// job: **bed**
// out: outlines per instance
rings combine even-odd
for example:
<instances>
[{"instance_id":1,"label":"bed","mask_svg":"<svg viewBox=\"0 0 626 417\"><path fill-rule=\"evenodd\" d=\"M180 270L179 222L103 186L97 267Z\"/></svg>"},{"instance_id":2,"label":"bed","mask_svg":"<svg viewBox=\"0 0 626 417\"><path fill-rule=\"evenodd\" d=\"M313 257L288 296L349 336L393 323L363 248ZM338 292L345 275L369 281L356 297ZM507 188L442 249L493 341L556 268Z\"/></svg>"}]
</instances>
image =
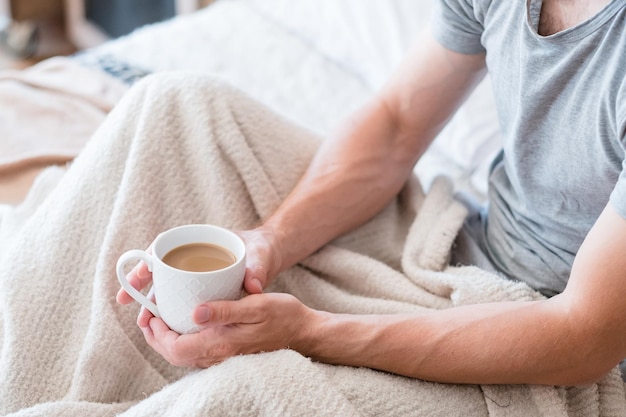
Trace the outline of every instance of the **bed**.
<instances>
[{"instance_id":1,"label":"bed","mask_svg":"<svg viewBox=\"0 0 626 417\"><path fill-rule=\"evenodd\" d=\"M129 313L120 313L110 300L113 289L111 263L129 245L143 245L162 223L155 220L135 235L113 220L124 204L117 200L129 184L121 183L109 186L104 164L99 172L96 139L101 142L113 120L124 120L118 105L143 79L181 71L208 74L259 102L294 126L323 139L346 117L382 86L419 32L427 26L432 1L397 0L382 2L355 0L220 0L204 10L139 29L127 36L68 57L49 59L25 71L6 71L0 75L0 187L5 204L0 205L0 243L6 267L2 272L3 298L0 307L2 354L0 367L7 377L0 385L0 415L362 415L619 416L626 412L624 387L617 369L602 382L588 387L480 386L449 386L402 378L371 370L317 365L288 350L251 359L238 357L202 373L171 369L146 349ZM461 216L449 197L461 191L480 201L484 200L488 167L501 145L490 86L487 78L464 104L415 168L425 200L418 197L422 218L408 235L447 237L448 249ZM40 307L57 282L48 277L48 293L15 284L23 276L42 274L35 266L12 259L45 244L32 237L37 230L62 236L68 232L53 222L57 217L75 229L77 242L105 241L107 249L90 261L87 250L80 251L60 240L48 256L73 250L88 276L100 277L83 290L93 295L85 307L89 320L66 316L71 328L69 348L60 347L52 334L46 334L36 344L30 339L38 332L20 322L17 311L27 311L29 293ZM417 239L412 249L425 255L402 268L416 270L410 285L420 287L418 298L426 308L443 308L465 303L515 298L534 299L540 296L519 283L510 283L473 269L450 269L440 261L446 257ZM92 197L65 192L78 189L105 193L117 199L110 215L98 230L85 230L80 219L100 215ZM326 261L345 257L350 237L302 268L332 274ZM372 312L408 308L408 299L385 299L402 295L377 295ZM366 298L361 293L344 295L348 312L360 309ZM277 289L307 295L308 287L279 282ZM121 323L118 328L105 327L98 318L109 314ZM99 174L86 185L73 173L82 170ZM101 290L110 297L105 307L94 301ZM44 307L56 312L72 302L66 301ZM45 254L37 265L58 265ZM132 385L132 374L142 381L156 381L142 386ZM44 276L71 274L61 267ZM121 359L120 345L136 360ZM139 372L134 366L144 360L148 365ZM259 380L260 388L241 380ZM342 281L337 288L344 292L349 285ZM71 372L61 369L63 364L73 364ZM174 211L177 222L188 218ZM489 299L484 288L496 289ZM481 285L467 283L470 275ZM156 81L167 85L167 76ZM91 346L80 341L94 339ZM100 376L108 368L112 374Z\"/></svg>"}]
</instances>

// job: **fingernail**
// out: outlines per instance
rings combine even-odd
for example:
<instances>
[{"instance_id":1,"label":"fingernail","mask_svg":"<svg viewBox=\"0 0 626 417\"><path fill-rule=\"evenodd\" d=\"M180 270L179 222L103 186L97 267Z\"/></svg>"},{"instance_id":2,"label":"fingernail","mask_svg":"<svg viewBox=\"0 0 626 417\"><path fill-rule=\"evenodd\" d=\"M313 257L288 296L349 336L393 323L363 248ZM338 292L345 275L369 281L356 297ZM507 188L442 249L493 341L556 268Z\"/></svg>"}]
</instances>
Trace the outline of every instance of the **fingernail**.
<instances>
[{"instance_id":1,"label":"fingernail","mask_svg":"<svg viewBox=\"0 0 626 417\"><path fill-rule=\"evenodd\" d=\"M152 335L153 333L152 327L151 329L149 322L145 327L140 326L140 328L143 334L146 335Z\"/></svg>"},{"instance_id":2,"label":"fingernail","mask_svg":"<svg viewBox=\"0 0 626 417\"><path fill-rule=\"evenodd\" d=\"M199 323L203 323L209 320L210 318L210 309L205 306L201 306L197 308L195 316L196 318L196 322Z\"/></svg>"},{"instance_id":3,"label":"fingernail","mask_svg":"<svg viewBox=\"0 0 626 417\"><path fill-rule=\"evenodd\" d=\"M263 292L263 287L259 279L254 278L253 280L252 278L252 286L256 288L260 294L261 293Z\"/></svg>"},{"instance_id":4,"label":"fingernail","mask_svg":"<svg viewBox=\"0 0 626 417\"><path fill-rule=\"evenodd\" d=\"M156 317L151 317L148 323L149 327L149 329L152 331L156 330L155 329L156 324L155 324L157 319Z\"/></svg>"}]
</instances>

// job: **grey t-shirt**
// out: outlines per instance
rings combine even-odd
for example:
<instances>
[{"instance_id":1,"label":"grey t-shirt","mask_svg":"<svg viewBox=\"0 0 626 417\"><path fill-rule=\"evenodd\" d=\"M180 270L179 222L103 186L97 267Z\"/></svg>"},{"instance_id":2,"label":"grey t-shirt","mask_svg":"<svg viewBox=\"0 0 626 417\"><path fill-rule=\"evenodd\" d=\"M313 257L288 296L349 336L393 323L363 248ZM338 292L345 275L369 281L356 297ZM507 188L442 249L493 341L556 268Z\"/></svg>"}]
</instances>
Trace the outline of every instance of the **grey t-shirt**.
<instances>
[{"instance_id":1,"label":"grey t-shirt","mask_svg":"<svg viewBox=\"0 0 626 417\"><path fill-rule=\"evenodd\" d=\"M497 269L512 278L521 280L548 295L556 294L565 288L574 258L584 238L608 202L626 219L626 1L614 0L595 16L576 26L550 36L539 36L537 31L542 0L438 0L433 19L433 35L445 47L464 54L486 53L487 64L493 86L500 125L504 139L503 150L493 164L489 179L489 204L481 235L481 246Z\"/></svg>"}]
</instances>

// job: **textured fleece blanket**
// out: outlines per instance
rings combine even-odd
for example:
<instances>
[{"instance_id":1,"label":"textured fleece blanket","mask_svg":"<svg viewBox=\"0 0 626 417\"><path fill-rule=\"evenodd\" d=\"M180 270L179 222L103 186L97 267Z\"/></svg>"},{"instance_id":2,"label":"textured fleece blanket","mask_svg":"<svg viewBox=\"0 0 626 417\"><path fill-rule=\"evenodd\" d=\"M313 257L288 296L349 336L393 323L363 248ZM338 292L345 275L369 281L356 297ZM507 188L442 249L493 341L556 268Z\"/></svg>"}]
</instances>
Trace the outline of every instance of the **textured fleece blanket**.
<instances>
[{"instance_id":1,"label":"textured fleece blanket","mask_svg":"<svg viewBox=\"0 0 626 417\"><path fill-rule=\"evenodd\" d=\"M211 223L236 229L254 226L273 211L298 180L320 141L315 135L284 120L242 94L213 80L191 74L153 75L136 85L111 113L66 173L47 171L38 180L23 207L0 210L0 345L0 415L23 416L426 416L625 416L624 385L616 369L598 384L581 387L444 385L407 378L373 370L316 363L291 350L238 356L205 370L180 369L169 365L146 345L135 321L139 305L121 306L114 301L118 285L114 271L117 258L129 248L145 248L161 230L187 223ZM344 313L389 313L448 308L461 304L541 297L523 284L510 282L472 267L448 267L448 254L466 211L454 201L449 183L438 179L425 194L414 177L393 202L370 222L333 242L277 278L270 290L291 292L311 307Z\"/></svg>"}]
</instances>

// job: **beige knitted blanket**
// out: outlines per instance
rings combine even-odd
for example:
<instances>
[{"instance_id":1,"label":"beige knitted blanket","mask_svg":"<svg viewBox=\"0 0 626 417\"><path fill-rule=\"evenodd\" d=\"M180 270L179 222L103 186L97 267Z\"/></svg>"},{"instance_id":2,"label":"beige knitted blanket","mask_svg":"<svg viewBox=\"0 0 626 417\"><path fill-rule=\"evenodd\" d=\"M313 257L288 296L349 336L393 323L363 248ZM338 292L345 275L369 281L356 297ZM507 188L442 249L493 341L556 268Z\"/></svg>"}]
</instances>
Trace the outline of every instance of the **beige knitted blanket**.
<instances>
[{"instance_id":1,"label":"beige knitted blanket","mask_svg":"<svg viewBox=\"0 0 626 417\"><path fill-rule=\"evenodd\" d=\"M207 370L189 370L172 367L147 347L135 323L138 305L120 306L114 301L118 285L113 268L120 253L132 248L145 248L160 231L181 224L206 222L233 228L250 228L273 211L302 174L319 141L314 135L280 118L246 96L215 81L191 74L153 75L135 86L112 112L67 172L45 171L22 207L0 211L0 346L0 416L394 416L625 416L626 410L624 386L616 369L599 384L572 388L533 386L484 386L436 384L362 368L332 366L314 362L291 350L235 357ZM451 197L451 186L444 180L437 181L425 196L415 178L387 208L364 226L332 243L278 277L271 290L290 292L312 307L336 312L390 313L512 299L538 299L538 295L524 285L506 281L475 268L447 267L448 254L465 212Z\"/></svg>"}]
</instances>

